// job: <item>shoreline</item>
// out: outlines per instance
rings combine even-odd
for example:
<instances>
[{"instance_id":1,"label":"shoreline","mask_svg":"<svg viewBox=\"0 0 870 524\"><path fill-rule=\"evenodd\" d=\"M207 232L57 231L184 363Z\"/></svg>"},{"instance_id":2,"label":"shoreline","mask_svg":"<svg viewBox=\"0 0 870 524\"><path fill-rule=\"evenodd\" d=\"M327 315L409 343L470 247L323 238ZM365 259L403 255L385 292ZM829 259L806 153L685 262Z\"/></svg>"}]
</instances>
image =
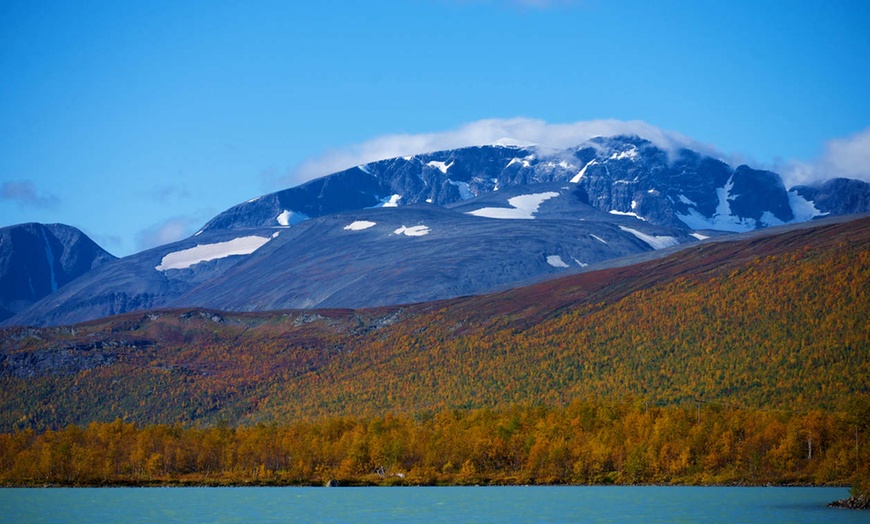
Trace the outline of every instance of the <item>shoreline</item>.
<instances>
[{"instance_id":1,"label":"shoreline","mask_svg":"<svg viewBox=\"0 0 870 524\"><path fill-rule=\"evenodd\" d=\"M611 483L587 484L557 483L522 483L500 482L454 483L390 482L358 481L331 479L327 481L283 482L254 481L244 482L210 482L177 480L165 481L121 481L82 483L40 483L36 482L0 484L0 489L19 489L96 488L241 488L276 487L297 488L320 487L362 487L381 488L424 487L615 487L689 487L724 488L851 488L848 484L776 483L730 483L722 484L676 483L619 484ZM849 497L831 503L844 503L857 497ZM865 505L869 502L859 497Z\"/></svg>"}]
</instances>

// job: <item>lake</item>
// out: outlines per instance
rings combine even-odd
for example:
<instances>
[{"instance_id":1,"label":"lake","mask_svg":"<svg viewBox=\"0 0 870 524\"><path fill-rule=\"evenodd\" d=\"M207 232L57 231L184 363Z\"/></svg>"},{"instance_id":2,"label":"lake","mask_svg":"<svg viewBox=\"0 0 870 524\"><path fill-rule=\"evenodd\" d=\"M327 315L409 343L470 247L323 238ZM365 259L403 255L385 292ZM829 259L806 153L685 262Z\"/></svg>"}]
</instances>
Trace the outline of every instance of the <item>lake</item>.
<instances>
[{"instance_id":1,"label":"lake","mask_svg":"<svg viewBox=\"0 0 870 524\"><path fill-rule=\"evenodd\" d=\"M628 522L665 523L718 522L732 524L747 522L833 523L870 522L870 513L825 507L827 503L848 496L847 488L715 487L566 487L447 487L337 488L58 488L0 489L0 522L45 523L140 522L238 523L247 522L451 522L568 522L613 523Z\"/></svg>"}]
</instances>

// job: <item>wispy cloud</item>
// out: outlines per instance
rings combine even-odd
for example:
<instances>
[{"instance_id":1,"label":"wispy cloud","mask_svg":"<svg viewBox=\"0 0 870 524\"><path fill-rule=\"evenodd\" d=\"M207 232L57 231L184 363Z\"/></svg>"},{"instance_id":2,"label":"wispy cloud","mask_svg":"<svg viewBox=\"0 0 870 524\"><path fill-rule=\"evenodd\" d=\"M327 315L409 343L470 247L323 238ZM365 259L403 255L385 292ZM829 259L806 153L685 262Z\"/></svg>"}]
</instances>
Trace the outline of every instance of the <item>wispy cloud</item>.
<instances>
[{"instance_id":1,"label":"wispy cloud","mask_svg":"<svg viewBox=\"0 0 870 524\"><path fill-rule=\"evenodd\" d=\"M177 241L191 236L197 229L201 225L201 221L197 218L189 216L175 216L141 231L136 234L136 241L137 249L141 251L165 244Z\"/></svg>"},{"instance_id":2,"label":"wispy cloud","mask_svg":"<svg viewBox=\"0 0 870 524\"><path fill-rule=\"evenodd\" d=\"M462 147L497 144L506 145L536 146L554 149L561 149L576 146L595 136L636 135L649 140L666 151L672 152L683 147L690 148L703 153L720 156L712 147L675 132L667 131L641 121L599 120L586 121L564 124L551 124L541 120L525 118L508 119L488 119L472 122L450 131L419 134L399 134L383 136L361 143L329 151L301 164L287 176L277 180L284 185L295 185L311 179L362 164L383 159Z\"/></svg>"},{"instance_id":3,"label":"wispy cloud","mask_svg":"<svg viewBox=\"0 0 870 524\"><path fill-rule=\"evenodd\" d=\"M22 206L42 208L44 209L56 207L60 204L60 199L54 195L41 193L37 190L36 185L31 181L25 180L23 181L14 181L4 182L0 188L0 199L15 202Z\"/></svg>"},{"instance_id":4,"label":"wispy cloud","mask_svg":"<svg viewBox=\"0 0 870 524\"><path fill-rule=\"evenodd\" d=\"M837 177L857 179L870 182L870 127L869 127L849 137L833 139L827 142L822 155L818 158L810 162L793 162L786 164L782 169L782 174L787 186L800 185L810 185Z\"/></svg>"},{"instance_id":5,"label":"wispy cloud","mask_svg":"<svg viewBox=\"0 0 870 524\"><path fill-rule=\"evenodd\" d=\"M148 196L153 200L159 203L165 203L173 200L188 199L192 196L184 185L169 184L164 184L151 189Z\"/></svg>"}]
</instances>

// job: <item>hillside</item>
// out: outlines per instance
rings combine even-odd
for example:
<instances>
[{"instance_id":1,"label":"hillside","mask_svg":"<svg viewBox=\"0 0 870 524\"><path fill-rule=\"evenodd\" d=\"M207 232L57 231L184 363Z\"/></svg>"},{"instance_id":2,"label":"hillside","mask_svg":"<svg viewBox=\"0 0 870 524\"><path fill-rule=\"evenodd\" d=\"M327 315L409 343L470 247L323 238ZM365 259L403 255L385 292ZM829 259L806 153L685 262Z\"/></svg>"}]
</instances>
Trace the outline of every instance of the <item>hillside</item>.
<instances>
[{"instance_id":1,"label":"hillside","mask_svg":"<svg viewBox=\"0 0 870 524\"><path fill-rule=\"evenodd\" d=\"M0 429L45 428L118 419L141 423L247 424L312 419L351 414L422 413L449 409L544 403L554 405L584 398L637 398L655 405L703 402L764 409L837 409L867 388L870 364L870 217L733 240L702 243L656 260L575 275L493 295L382 309L225 313L194 308L131 313L68 327L3 329L0 333Z\"/></svg>"}]
</instances>

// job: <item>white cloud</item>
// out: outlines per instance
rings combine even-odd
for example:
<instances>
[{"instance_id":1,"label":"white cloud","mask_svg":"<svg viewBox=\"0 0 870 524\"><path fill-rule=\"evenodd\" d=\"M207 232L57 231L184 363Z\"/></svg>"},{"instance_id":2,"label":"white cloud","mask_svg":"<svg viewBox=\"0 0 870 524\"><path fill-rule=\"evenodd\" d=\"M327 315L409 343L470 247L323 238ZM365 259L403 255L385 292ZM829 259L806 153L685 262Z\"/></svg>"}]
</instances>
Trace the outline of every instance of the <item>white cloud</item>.
<instances>
[{"instance_id":1,"label":"white cloud","mask_svg":"<svg viewBox=\"0 0 870 524\"><path fill-rule=\"evenodd\" d=\"M870 182L870 127L846 138L832 139L826 143L823 153L819 158L809 162L792 162L782 168L782 175L788 188L797 185L808 185L839 177L857 179Z\"/></svg>"},{"instance_id":2,"label":"white cloud","mask_svg":"<svg viewBox=\"0 0 870 524\"><path fill-rule=\"evenodd\" d=\"M192 235L197 229L200 224L198 220L192 217L184 216L176 216L137 233L136 237L137 249L143 251L150 248L184 239Z\"/></svg>"},{"instance_id":3,"label":"white cloud","mask_svg":"<svg viewBox=\"0 0 870 524\"><path fill-rule=\"evenodd\" d=\"M637 135L650 141L665 150L671 152L683 147L714 156L721 156L711 147L678 133L664 130L641 121L595 120L563 124L551 124L542 120L525 118L508 119L485 119L469 123L452 130L434 133L385 135L359 144L333 150L303 163L281 182L285 184L295 185L317 177L378 160L470 146L491 145L515 145L526 146L535 145L546 148L561 149L576 146L593 137L619 135Z\"/></svg>"}]
</instances>

